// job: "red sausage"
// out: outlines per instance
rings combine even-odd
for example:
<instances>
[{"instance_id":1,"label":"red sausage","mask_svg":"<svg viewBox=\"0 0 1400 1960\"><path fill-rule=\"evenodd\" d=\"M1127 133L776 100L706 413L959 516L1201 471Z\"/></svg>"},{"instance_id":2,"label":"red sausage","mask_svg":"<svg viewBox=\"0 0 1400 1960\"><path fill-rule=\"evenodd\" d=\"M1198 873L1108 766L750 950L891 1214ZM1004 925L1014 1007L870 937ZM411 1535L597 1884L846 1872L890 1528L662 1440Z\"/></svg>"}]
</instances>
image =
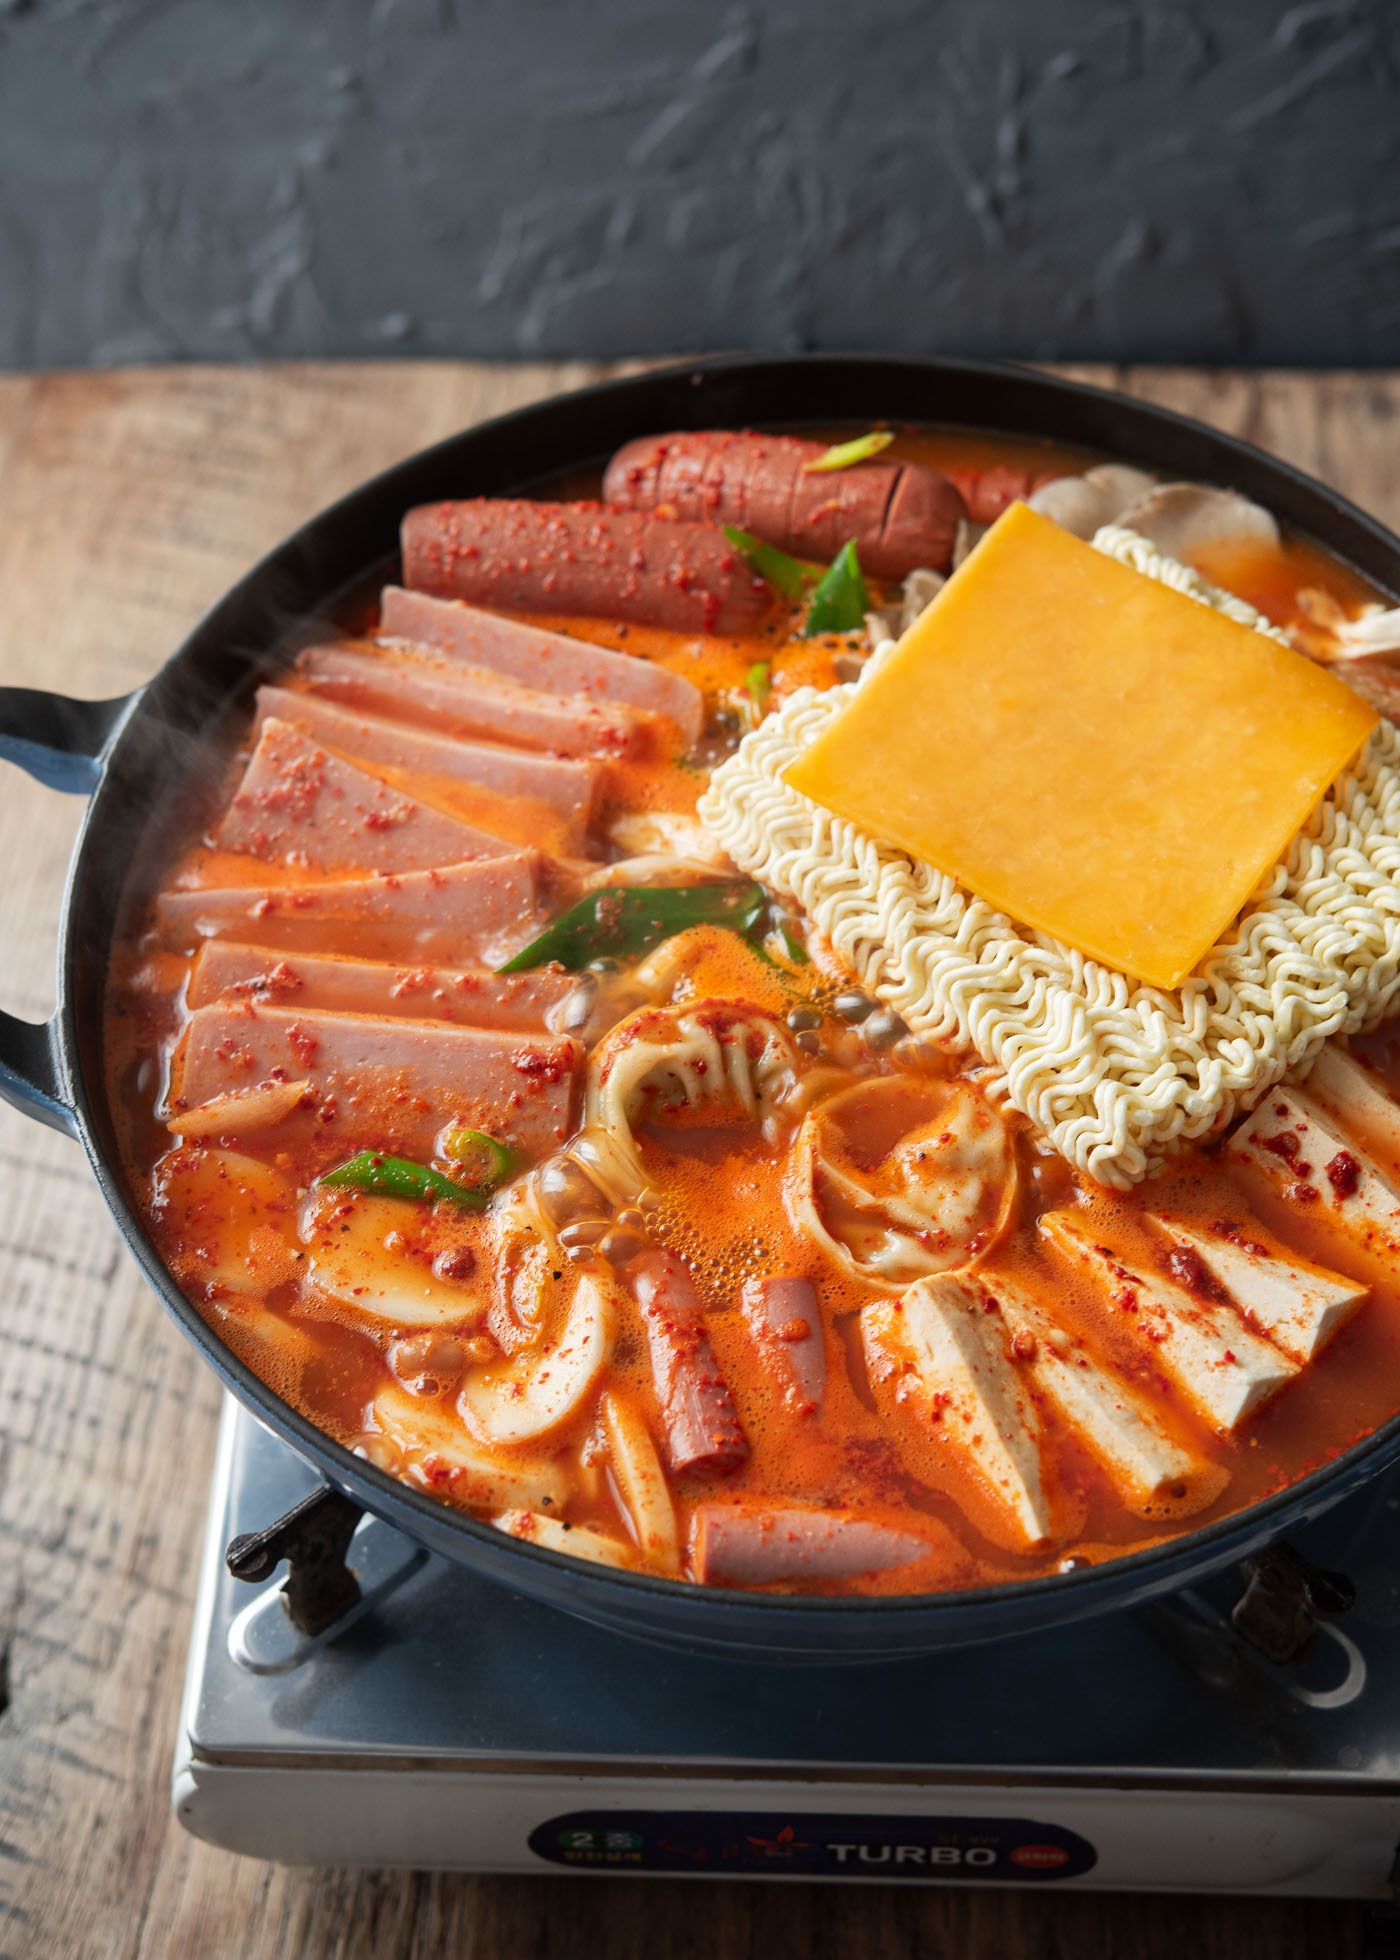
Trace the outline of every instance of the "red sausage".
<instances>
[{"instance_id":1,"label":"red sausage","mask_svg":"<svg viewBox=\"0 0 1400 1960\"><path fill-rule=\"evenodd\" d=\"M401 532L404 584L412 589L510 611L570 613L602 616L691 632L742 633L756 626L772 604L772 592L711 524L666 522L639 512L606 511L600 505L540 503L516 499L476 499L421 506L406 513Z\"/></svg>"},{"instance_id":2,"label":"red sausage","mask_svg":"<svg viewBox=\"0 0 1400 1960\"><path fill-rule=\"evenodd\" d=\"M827 561L854 538L862 570L877 578L897 581L919 566L945 571L950 566L958 522L966 515L959 492L942 474L916 465L875 460L832 472L809 472L805 466L825 454L826 445L796 438L747 432L705 431L644 438L625 445L611 460L603 483L607 502L628 510L660 510L679 519L697 519L744 528L774 545L805 558Z\"/></svg>"},{"instance_id":3,"label":"red sausage","mask_svg":"<svg viewBox=\"0 0 1400 1960\"><path fill-rule=\"evenodd\" d=\"M953 470L952 477L966 504L968 513L973 522L985 525L992 524L1013 501L1026 499L1043 484L1058 478L1063 472L1054 470L1038 474L1006 464L994 464L983 470Z\"/></svg>"},{"instance_id":4,"label":"red sausage","mask_svg":"<svg viewBox=\"0 0 1400 1960\"><path fill-rule=\"evenodd\" d=\"M932 1549L927 1539L851 1513L798 1508L762 1509L708 1502L696 1508L693 1551L694 1570L700 1583L750 1587L781 1581L828 1581L861 1576L912 1562Z\"/></svg>"},{"instance_id":5,"label":"red sausage","mask_svg":"<svg viewBox=\"0 0 1400 1960\"><path fill-rule=\"evenodd\" d=\"M648 1333L653 1377L665 1424L670 1465L674 1472L695 1471L717 1473L732 1471L746 1461L750 1451L728 1387L719 1369L704 1328L701 1304L688 1268L675 1254L659 1250L642 1254L626 1270Z\"/></svg>"},{"instance_id":6,"label":"red sausage","mask_svg":"<svg viewBox=\"0 0 1400 1960\"><path fill-rule=\"evenodd\" d=\"M745 1281L742 1296L743 1312L757 1348L783 1389L785 1402L798 1414L820 1414L826 1382L826 1357L823 1331L816 1291L811 1281L803 1277L782 1275Z\"/></svg>"}]
</instances>

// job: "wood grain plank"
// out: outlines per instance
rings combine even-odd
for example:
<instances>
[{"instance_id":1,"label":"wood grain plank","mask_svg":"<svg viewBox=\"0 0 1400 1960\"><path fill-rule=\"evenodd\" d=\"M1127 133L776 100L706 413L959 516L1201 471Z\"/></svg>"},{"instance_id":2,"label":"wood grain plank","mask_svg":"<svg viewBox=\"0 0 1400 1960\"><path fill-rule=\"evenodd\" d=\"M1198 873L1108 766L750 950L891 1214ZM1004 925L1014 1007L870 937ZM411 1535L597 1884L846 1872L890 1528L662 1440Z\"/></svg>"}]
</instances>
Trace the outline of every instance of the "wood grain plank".
<instances>
[{"instance_id":1,"label":"wood grain plank","mask_svg":"<svg viewBox=\"0 0 1400 1960\"><path fill-rule=\"evenodd\" d=\"M424 1960L446 1954L506 1960L609 1954L610 1960L695 1959L930 1960L1177 1960L1285 1960L1351 1950L1359 1911L1326 1903L692 1884L295 1871L232 1858L188 1839L169 1817L167 1784L218 1400L212 1380L163 1316L120 1245L74 1145L0 1110L0 1682L0 1960L189 1960L235 1954L250 1960ZM0 378L0 679L102 697L141 682L225 586L283 533L366 475L480 417L597 376L590 366L492 367L404 363ZM1400 522L1400 377L1081 369L1082 374L1236 431L1334 482L1391 523ZM54 929L78 805L0 773L5 1005L38 1016L50 1001Z\"/></svg>"}]
</instances>

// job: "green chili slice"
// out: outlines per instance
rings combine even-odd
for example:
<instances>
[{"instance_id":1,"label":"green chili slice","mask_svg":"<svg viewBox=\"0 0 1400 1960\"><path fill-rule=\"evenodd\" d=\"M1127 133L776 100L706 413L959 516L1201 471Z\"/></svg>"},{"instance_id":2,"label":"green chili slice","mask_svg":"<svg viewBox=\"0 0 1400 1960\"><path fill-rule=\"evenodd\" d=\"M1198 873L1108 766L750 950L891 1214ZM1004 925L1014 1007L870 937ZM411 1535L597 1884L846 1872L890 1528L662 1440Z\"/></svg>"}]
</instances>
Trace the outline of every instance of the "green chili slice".
<instances>
[{"instance_id":1,"label":"green chili slice","mask_svg":"<svg viewBox=\"0 0 1400 1960\"><path fill-rule=\"evenodd\" d=\"M428 1166L377 1151L365 1150L323 1175L319 1181L324 1185L356 1189L380 1195L421 1202L447 1201L471 1209L482 1209L488 1201L489 1190L460 1183Z\"/></svg>"},{"instance_id":2,"label":"green chili slice","mask_svg":"<svg viewBox=\"0 0 1400 1960\"><path fill-rule=\"evenodd\" d=\"M804 966L811 963L811 957L802 941L792 932L784 922L778 925L778 935L784 947L787 959L795 966Z\"/></svg>"},{"instance_id":3,"label":"green chili slice","mask_svg":"<svg viewBox=\"0 0 1400 1960\"><path fill-rule=\"evenodd\" d=\"M748 693L755 706L761 713L767 705L771 693L772 677L771 662L759 661L750 666L745 677L745 685Z\"/></svg>"},{"instance_id":4,"label":"green chili slice","mask_svg":"<svg viewBox=\"0 0 1400 1960\"><path fill-rule=\"evenodd\" d=\"M490 1135L463 1125L456 1125L449 1130L443 1142L443 1153L461 1172L467 1185L477 1190L490 1191L506 1180L514 1166L514 1153L504 1144Z\"/></svg>"},{"instance_id":5,"label":"green chili slice","mask_svg":"<svg viewBox=\"0 0 1400 1960\"><path fill-rule=\"evenodd\" d=\"M695 925L714 924L746 934L752 929L768 900L762 887L754 882L732 880L680 887L604 887L585 896L496 971L503 973L521 972L555 962L570 971L579 971L595 958L637 958L662 941Z\"/></svg>"},{"instance_id":6,"label":"green chili slice","mask_svg":"<svg viewBox=\"0 0 1400 1960\"><path fill-rule=\"evenodd\" d=\"M859 565L853 539L844 546L818 584L813 594L801 636L807 638L823 634L855 631L861 627L871 602Z\"/></svg>"},{"instance_id":7,"label":"green chili slice","mask_svg":"<svg viewBox=\"0 0 1400 1960\"><path fill-rule=\"evenodd\" d=\"M863 436L830 446L822 456L813 459L803 466L804 473L820 473L845 469L872 458L889 446L895 439L893 431L870 431Z\"/></svg>"},{"instance_id":8,"label":"green chili slice","mask_svg":"<svg viewBox=\"0 0 1400 1960\"><path fill-rule=\"evenodd\" d=\"M727 540L767 582L790 598L800 598L815 575L808 567L744 530L727 525L722 528Z\"/></svg>"}]
</instances>

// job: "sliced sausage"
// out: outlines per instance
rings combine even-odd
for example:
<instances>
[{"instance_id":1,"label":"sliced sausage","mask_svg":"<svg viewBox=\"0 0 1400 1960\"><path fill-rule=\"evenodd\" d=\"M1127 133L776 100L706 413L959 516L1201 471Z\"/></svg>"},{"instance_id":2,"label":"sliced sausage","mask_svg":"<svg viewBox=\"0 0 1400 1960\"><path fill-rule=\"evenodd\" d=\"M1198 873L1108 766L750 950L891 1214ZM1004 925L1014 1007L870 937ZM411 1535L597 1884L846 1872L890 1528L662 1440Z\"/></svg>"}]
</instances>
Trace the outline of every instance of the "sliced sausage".
<instances>
[{"instance_id":1,"label":"sliced sausage","mask_svg":"<svg viewBox=\"0 0 1400 1960\"><path fill-rule=\"evenodd\" d=\"M744 633L757 625L771 606L772 593L716 528L704 523L664 522L637 511L608 511L595 504L555 504L506 499L476 499L417 507L406 515L401 532L404 582L409 588L511 611L594 615L691 632Z\"/></svg>"},{"instance_id":2,"label":"sliced sausage","mask_svg":"<svg viewBox=\"0 0 1400 1960\"><path fill-rule=\"evenodd\" d=\"M738 526L803 559L828 560L853 539L863 571L880 579L899 580L919 566L945 571L950 566L958 523L966 514L961 496L948 478L919 465L875 459L839 471L815 472L806 467L824 454L827 445L788 436L729 431L702 431L654 436L629 443L612 458L603 482L607 502L627 510L660 510L677 517Z\"/></svg>"},{"instance_id":3,"label":"sliced sausage","mask_svg":"<svg viewBox=\"0 0 1400 1960\"><path fill-rule=\"evenodd\" d=\"M741 1295L745 1318L758 1349L783 1392L785 1401L797 1413L816 1416L822 1408L826 1382L826 1357L824 1336L816 1291L811 1281L804 1277L783 1275L748 1280Z\"/></svg>"},{"instance_id":4,"label":"sliced sausage","mask_svg":"<svg viewBox=\"0 0 1400 1960\"><path fill-rule=\"evenodd\" d=\"M402 792L322 748L292 724L267 719L231 803L213 833L218 847L273 862L292 860L328 871L337 869L399 872L510 854L510 845Z\"/></svg>"},{"instance_id":5,"label":"sliced sausage","mask_svg":"<svg viewBox=\"0 0 1400 1960\"><path fill-rule=\"evenodd\" d=\"M527 815L532 806L543 804L565 821L574 840L581 840L590 821L603 765L589 758L564 758L524 752L482 742L455 739L430 730L348 707L316 695L268 685L257 690L257 726L272 717L287 721L342 755L382 767L406 771L477 789L526 807L512 814Z\"/></svg>"},{"instance_id":6,"label":"sliced sausage","mask_svg":"<svg viewBox=\"0 0 1400 1960\"><path fill-rule=\"evenodd\" d=\"M727 1384L722 1376L706 1333L700 1301L688 1268L675 1254L658 1250L642 1254L629 1265L626 1274L639 1305L648 1336L653 1378L665 1425L671 1471L722 1473L734 1470L746 1460L750 1451Z\"/></svg>"},{"instance_id":7,"label":"sliced sausage","mask_svg":"<svg viewBox=\"0 0 1400 1960\"><path fill-rule=\"evenodd\" d=\"M451 736L484 735L503 742L568 755L625 755L646 747L650 718L624 703L597 704L520 685L488 670L422 654L370 652L346 644L306 648L297 661L299 675L317 692L381 714L418 722Z\"/></svg>"},{"instance_id":8,"label":"sliced sausage","mask_svg":"<svg viewBox=\"0 0 1400 1960\"><path fill-rule=\"evenodd\" d=\"M692 682L649 660L611 650L471 606L464 601L444 599L390 585L383 589L379 635L433 648L451 658L496 671L516 681L538 689L603 702L623 702L674 721L688 742L697 739L704 722L704 697Z\"/></svg>"},{"instance_id":9,"label":"sliced sausage","mask_svg":"<svg viewBox=\"0 0 1400 1960\"><path fill-rule=\"evenodd\" d=\"M950 474L966 505L968 514L974 523L988 525L994 522L1013 501L1028 499L1038 488L1062 475L1062 471L1035 472L1029 469L998 462L983 470L973 469L954 470Z\"/></svg>"},{"instance_id":10,"label":"sliced sausage","mask_svg":"<svg viewBox=\"0 0 1400 1960\"><path fill-rule=\"evenodd\" d=\"M696 1579L705 1584L751 1587L782 1581L826 1582L858 1577L908 1564L932 1550L927 1539L848 1512L800 1508L769 1509L711 1502L699 1505L695 1510L692 1558Z\"/></svg>"}]
</instances>

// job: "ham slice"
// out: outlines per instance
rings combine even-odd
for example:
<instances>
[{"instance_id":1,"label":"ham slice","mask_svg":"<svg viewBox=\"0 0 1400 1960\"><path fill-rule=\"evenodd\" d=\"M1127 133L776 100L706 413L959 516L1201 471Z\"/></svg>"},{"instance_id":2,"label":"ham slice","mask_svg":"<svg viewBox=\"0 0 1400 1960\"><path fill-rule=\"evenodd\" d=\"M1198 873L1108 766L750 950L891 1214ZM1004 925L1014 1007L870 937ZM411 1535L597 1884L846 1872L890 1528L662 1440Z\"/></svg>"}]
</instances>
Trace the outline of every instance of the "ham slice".
<instances>
[{"instance_id":1,"label":"ham slice","mask_svg":"<svg viewBox=\"0 0 1400 1960\"><path fill-rule=\"evenodd\" d=\"M704 696L691 682L646 659L614 651L480 609L462 601L441 598L391 585L384 589L381 600L380 636L431 647L451 658L496 671L530 687L601 702L626 702L641 710L671 718L689 743L699 737L704 721Z\"/></svg>"},{"instance_id":2,"label":"ham slice","mask_svg":"<svg viewBox=\"0 0 1400 1960\"><path fill-rule=\"evenodd\" d=\"M827 1372L824 1333L816 1290L809 1278L780 1275L746 1281L742 1294L743 1313L753 1339L768 1368L772 1379L782 1388L785 1404L797 1414L819 1416L824 1398Z\"/></svg>"},{"instance_id":3,"label":"ham slice","mask_svg":"<svg viewBox=\"0 0 1400 1960\"><path fill-rule=\"evenodd\" d=\"M648 1336L653 1377L666 1431L669 1460L673 1472L725 1473L740 1467L750 1453L727 1383L721 1374L705 1330L700 1300L688 1269L676 1255L660 1250L643 1254L629 1264L626 1275L637 1299Z\"/></svg>"},{"instance_id":4,"label":"ham slice","mask_svg":"<svg viewBox=\"0 0 1400 1960\"><path fill-rule=\"evenodd\" d=\"M297 1012L242 1003L196 1009L177 1056L173 1104L185 1109L270 1079L308 1080L317 1105L296 1118L351 1150L378 1147L421 1159L432 1155L437 1135L447 1123L463 1122L508 1142L528 1155L544 1154L562 1142L573 1128L575 1088L583 1050L571 1038L538 1036L308 1011Z\"/></svg>"},{"instance_id":5,"label":"ham slice","mask_svg":"<svg viewBox=\"0 0 1400 1960\"><path fill-rule=\"evenodd\" d=\"M272 718L265 722L236 792L213 835L218 847L273 862L291 860L326 870L412 871L473 859L509 855L510 845L396 789L324 749L291 724Z\"/></svg>"},{"instance_id":6,"label":"ham slice","mask_svg":"<svg viewBox=\"0 0 1400 1960\"><path fill-rule=\"evenodd\" d=\"M470 958L495 968L528 941L541 926L540 887L543 861L536 852L523 851L499 858L401 875L277 885L162 891L156 905L162 927L190 947L205 938L228 937L274 947L336 952L369 959L441 960Z\"/></svg>"},{"instance_id":7,"label":"ham slice","mask_svg":"<svg viewBox=\"0 0 1400 1960\"><path fill-rule=\"evenodd\" d=\"M1297 1364L1249 1331L1234 1307L1197 1298L1165 1278L1141 1270L1111 1246L1100 1242L1081 1216L1063 1211L1044 1214L1040 1224L1065 1257L1097 1284L1120 1332L1141 1343L1155 1366L1173 1378L1207 1421L1220 1432L1232 1432L1297 1374Z\"/></svg>"},{"instance_id":8,"label":"ham slice","mask_svg":"<svg viewBox=\"0 0 1400 1960\"><path fill-rule=\"evenodd\" d=\"M546 1025L546 1016L579 987L577 976L548 969L504 976L487 971L360 961L319 954L286 954L275 949L212 939L202 946L193 964L185 1001L191 1010L230 996L265 1005L446 1022L467 1026L540 1030Z\"/></svg>"},{"instance_id":9,"label":"ham slice","mask_svg":"<svg viewBox=\"0 0 1400 1960\"><path fill-rule=\"evenodd\" d=\"M907 1565L932 1550L929 1540L850 1512L793 1507L770 1509L710 1502L699 1505L694 1513L693 1566L699 1583L751 1588L782 1581L826 1583Z\"/></svg>"},{"instance_id":10,"label":"ham slice","mask_svg":"<svg viewBox=\"0 0 1400 1960\"><path fill-rule=\"evenodd\" d=\"M425 655L365 651L354 646L327 645L310 647L300 655L296 670L314 691L362 709L423 724L451 737L483 735L506 743L573 756L618 756L636 753L646 745L649 719L624 704L610 703L603 707L579 698L545 692L516 683L486 669Z\"/></svg>"},{"instance_id":11,"label":"ham slice","mask_svg":"<svg viewBox=\"0 0 1400 1960\"><path fill-rule=\"evenodd\" d=\"M1040 1546L1054 1535L1051 1508L1043 1482L1039 1420L1031 1397L1008 1356L1006 1329L975 1287L947 1274L918 1280L898 1299L868 1303L860 1317L868 1369L878 1399L906 1421L914 1420L932 1440L956 1453L973 1469L1005 1523L1007 1537L1019 1550Z\"/></svg>"},{"instance_id":12,"label":"ham slice","mask_svg":"<svg viewBox=\"0 0 1400 1960\"><path fill-rule=\"evenodd\" d=\"M313 694L264 685L257 693L257 728L271 716L289 722L328 747L352 759L471 787L525 806L518 814L528 817L530 807L544 804L566 823L576 844L589 826L601 769L595 760L552 757L484 743L456 740L409 724L359 712Z\"/></svg>"}]
</instances>

